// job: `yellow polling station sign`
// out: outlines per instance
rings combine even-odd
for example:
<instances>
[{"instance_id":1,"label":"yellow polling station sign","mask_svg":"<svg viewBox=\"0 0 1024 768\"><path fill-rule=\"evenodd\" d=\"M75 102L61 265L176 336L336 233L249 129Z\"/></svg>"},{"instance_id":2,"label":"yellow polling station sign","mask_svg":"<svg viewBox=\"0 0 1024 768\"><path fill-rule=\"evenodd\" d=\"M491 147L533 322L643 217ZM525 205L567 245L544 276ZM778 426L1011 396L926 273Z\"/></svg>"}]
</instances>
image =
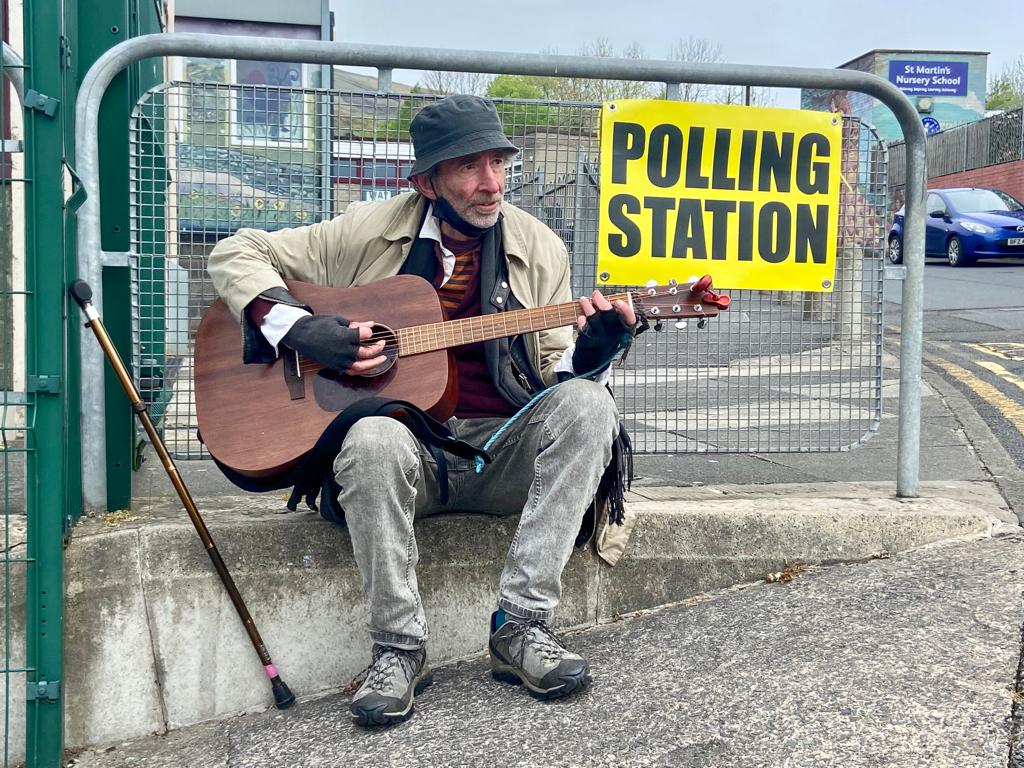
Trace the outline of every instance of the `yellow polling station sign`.
<instances>
[{"instance_id":1,"label":"yellow polling station sign","mask_svg":"<svg viewBox=\"0 0 1024 768\"><path fill-rule=\"evenodd\" d=\"M597 275L601 284L634 285L711 273L716 288L831 291L834 281L839 209L841 126L839 114L795 110L646 100L626 100L604 104L601 119L600 217Z\"/></svg>"}]
</instances>

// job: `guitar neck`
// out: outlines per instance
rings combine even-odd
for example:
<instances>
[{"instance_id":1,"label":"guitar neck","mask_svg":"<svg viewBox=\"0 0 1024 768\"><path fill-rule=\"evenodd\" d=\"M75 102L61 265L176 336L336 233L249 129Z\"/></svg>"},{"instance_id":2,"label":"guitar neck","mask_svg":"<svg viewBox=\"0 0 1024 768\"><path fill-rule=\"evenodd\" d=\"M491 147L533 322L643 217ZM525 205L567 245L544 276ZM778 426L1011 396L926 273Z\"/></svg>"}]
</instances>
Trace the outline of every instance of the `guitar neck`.
<instances>
[{"instance_id":1,"label":"guitar neck","mask_svg":"<svg viewBox=\"0 0 1024 768\"><path fill-rule=\"evenodd\" d=\"M443 322L397 329L399 357L428 352L574 324L581 311L576 301L543 307L502 312ZM609 301L622 300L629 302L629 294L615 294L607 297Z\"/></svg>"}]
</instances>

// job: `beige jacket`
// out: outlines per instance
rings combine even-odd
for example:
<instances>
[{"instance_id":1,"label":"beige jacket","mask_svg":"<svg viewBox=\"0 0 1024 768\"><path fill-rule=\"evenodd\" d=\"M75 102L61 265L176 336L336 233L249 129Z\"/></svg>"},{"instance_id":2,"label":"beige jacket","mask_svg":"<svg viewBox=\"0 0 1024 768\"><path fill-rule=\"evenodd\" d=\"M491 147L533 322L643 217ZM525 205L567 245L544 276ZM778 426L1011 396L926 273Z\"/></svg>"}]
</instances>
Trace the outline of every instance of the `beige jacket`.
<instances>
[{"instance_id":1,"label":"beige jacket","mask_svg":"<svg viewBox=\"0 0 1024 768\"><path fill-rule=\"evenodd\" d=\"M410 192L382 202L360 202L349 205L344 214L317 224L270 233L246 228L216 244L209 258L208 270L217 291L239 320L246 306L261 293L273 287L284 287L283 278L335 287L361 286L398 273L418 235L426 198ZM507 203L502 203L502 244L506 258L511 291L527 309L572 301L567 250L559 237L534 217ZM570 326L527 335L526 343L535 365L548 386L558 381L553 368L573 340ZM629 514L623 527L605 525L608 515L600 513L593 541L599 556L612 565L623 552L633 520Z\"/></svg>"},{"instance_id":2,"label":"beige jacket","mask_svg":"<svg viewBox=\"0 0 1024 768\"><path fill-rule=\"evenodd\" d=\"M282 277L332 287L349 287L367 284L398 273L419 233L425 199L417 193L407 193L382 202L353 202L342 215L316 224L269 233L245 228L218 243L209 257L208 271L218 292L239 320L245 307L264 290L284 286ZM534 217L509 204L502 203L502 244L506 257L511 291L527 309L572 301L567 250L559 237ZM561 327L526 336L526 343L536 368L549 386L557 380L553 368L572 341L571 327Z\"/></svg>"}]
</instances>

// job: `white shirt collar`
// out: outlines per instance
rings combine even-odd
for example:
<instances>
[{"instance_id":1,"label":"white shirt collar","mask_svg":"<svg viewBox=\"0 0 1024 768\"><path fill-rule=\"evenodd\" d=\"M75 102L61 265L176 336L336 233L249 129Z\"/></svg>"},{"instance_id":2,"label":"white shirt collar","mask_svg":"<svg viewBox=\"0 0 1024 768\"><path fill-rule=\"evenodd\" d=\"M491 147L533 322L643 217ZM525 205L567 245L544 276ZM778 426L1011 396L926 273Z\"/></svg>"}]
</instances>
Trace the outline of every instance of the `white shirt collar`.
<instances>
[{"instance_id":1,"label":"white shirt collar","mask_svg":"<svg viewBox=\"0 0 1024 768\"><path fill-rule=\"evenodd\" d=\"M455 254L444 245L440 225L440 220L433 214L433 206L430 202L428 209L419 233L419 237L431 239L437 242L442 252L442 264L444 275L441 283L442 287L452 276L455 264Z\"/></svg>"}]
</instances>

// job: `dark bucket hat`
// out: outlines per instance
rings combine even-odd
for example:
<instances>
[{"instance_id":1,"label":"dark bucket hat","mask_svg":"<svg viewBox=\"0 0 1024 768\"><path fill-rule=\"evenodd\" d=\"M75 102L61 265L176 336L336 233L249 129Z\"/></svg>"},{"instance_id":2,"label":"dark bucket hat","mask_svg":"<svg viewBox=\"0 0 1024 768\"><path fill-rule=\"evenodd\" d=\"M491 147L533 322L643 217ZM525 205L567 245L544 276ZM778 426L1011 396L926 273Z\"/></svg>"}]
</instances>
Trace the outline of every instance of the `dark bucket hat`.
<instances>
[{"instance_id":1,"label":"dark bucket hat","mask_svg":"<svg viewBox=\"0 0 1024 768\"><path fill-rule=\"evenodd\" d=\"M479 96L463 95L452 95L426 106L418 112L412 120L409 129L416 157L414 165L409 173L409 177L426 172L442 161L465 156L488 150L507 150L517 154L519 150L505 136L499 116L492 102Z\"/></svg>"}]
</instances>

